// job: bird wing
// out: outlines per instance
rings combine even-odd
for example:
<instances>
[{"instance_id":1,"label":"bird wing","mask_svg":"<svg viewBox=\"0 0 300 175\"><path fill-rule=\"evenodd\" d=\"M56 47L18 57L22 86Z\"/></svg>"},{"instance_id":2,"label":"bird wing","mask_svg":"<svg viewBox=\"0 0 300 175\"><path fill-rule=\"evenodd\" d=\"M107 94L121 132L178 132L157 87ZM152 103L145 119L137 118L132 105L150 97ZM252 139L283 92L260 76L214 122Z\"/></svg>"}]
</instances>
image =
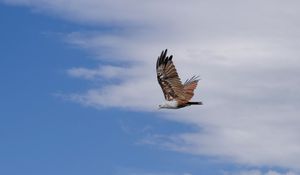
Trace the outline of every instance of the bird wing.
<instances>
[{"instance_id":1,"label":"bird wing","mask_svg":"<svg viewBox=\"0 0 300 175\"><path fill-rule=\"evenodd\" d=\"M157 76L158 81L161 87L164 94L165 99L169 101L171 100L175 100L179 102L179 103L183 103L187 102L186 98L184 94L184 89L177 72L172 60L172 55L168 57L167 54L167 49L164 51L162 51L161 55L158 57L156 66Z\"/></svg>"},{"instance_id":2,"label":"bird wing","mask_svg":"<svg viewBox=\"0 0 300 175\"><path fill-rule=\"evenodd\" d=\"M184 84L183 85L184 92L186 100L188 101L192 98L194 94L194 90L196 89L198 82L199 81L198 76L194 76L191 78L186 80Z\"/></svg>"}]
</instances>

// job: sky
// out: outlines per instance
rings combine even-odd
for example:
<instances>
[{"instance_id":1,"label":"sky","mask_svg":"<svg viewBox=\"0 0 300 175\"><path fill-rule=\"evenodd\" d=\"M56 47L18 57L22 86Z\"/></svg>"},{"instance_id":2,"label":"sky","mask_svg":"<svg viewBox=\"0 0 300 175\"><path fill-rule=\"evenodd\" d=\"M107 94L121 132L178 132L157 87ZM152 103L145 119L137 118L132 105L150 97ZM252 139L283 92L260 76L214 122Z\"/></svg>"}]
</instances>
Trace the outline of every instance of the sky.
<instances>
[{"instance_id":1,"label":"sky","mask_svg":"<svg viewBox=\"0 0 300 175\"><path fill-rule=\"evenodd\" d=\"M13 175L103 175L296 175L300 174L300 126L299 110L300 93L299 86L300 54L300 14L298 1L260 0L226 0L197 1L163 0L142 1L132 0L0 0L0 82L0 174ZM167 48L173 59L182 81L196 74L201 78L193 100L202 101L205 105L188 107L178 110L158 110L158 105L164 102L162 93L156 79L155 65L158 55Z\"/></svg>"}]
</instances>

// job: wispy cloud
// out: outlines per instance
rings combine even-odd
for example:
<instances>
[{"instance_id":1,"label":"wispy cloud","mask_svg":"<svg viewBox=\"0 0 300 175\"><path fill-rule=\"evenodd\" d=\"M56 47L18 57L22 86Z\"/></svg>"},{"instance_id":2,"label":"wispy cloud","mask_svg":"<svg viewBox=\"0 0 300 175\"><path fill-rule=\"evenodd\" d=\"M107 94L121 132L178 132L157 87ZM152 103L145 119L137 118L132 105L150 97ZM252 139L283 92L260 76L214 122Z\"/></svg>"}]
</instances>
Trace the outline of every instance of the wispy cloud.
<instances>
[{"instance_id":1,"label":"wispy cloud","mask_svg":"<svg viewBox=\"0 0 300 175\"><path fill-rule=\"evenodd\" d=\"M300 130L299 107L300 91L298 87L300 82L299 76L300 60L299 40L300 34L299 9L300 1L238 1L234 0L224 1L219 0L207 1L155 1L117 0L113 1L79 0L70 1L64 0L47 1L43 0L5 0L6 3L30 6L37 11L53 14L78 22L96 25L100 24L119 28L119 31L103 32L75 32L67 35L65 40L69 43L93 52L98 59L104 60L108 64L93 68L85 68L80 66L67 70L68 74L74 77L89 79L120 79L119 83L110 82L102 88L89 89L81 94L75 94L70 96L73 100L89 106L100 107L120 107L128 109L153 111L162 99L161 91L156 82L154 64L157 57L162 49L169 48L170 53L174 55L174 60L180 75L184 79L194 74L200 74L201 78L195 99L200 99L206 104L198 108L188 108L181 110L164 112L164 117L181 122L193 124L200 127L201 131L194 133L183 133L172 137L166 141L155 139L151 143L167 145L174 150L186 152L193 154L214 156L234 162L255 166L277 166L299 170L300 158L299 136ZM276 173L270 170L269 174Z\"/></svg>"},{"instance_id":2,"label":"wispy cloud","mask_svg":"<svg viewBox=\"0 0 300 175\"><path fill-rule=\"evenodd\" d=\"M68 74L73 77L87 79L87 80L104 79L123 79L129 76L129 73L125 68L113 66L102 66L95 69L90 69L81 67L77 68L72 68L68 70L67 71Z\"/></svg>"},{"instance_id":3,"label":"wispy cloud","mask_svg":"<svg viewBox=\"0 0 300 175\"><path fill-rule=\"evenodd\" d=\"M269 170L265 172L263 172L259 170L247 170L245 171L241 171L237 173L225 173L225 175L298 175L295 173L290 171L286 172L281 172L270 170Z\"/></svg>"}]
</instances>

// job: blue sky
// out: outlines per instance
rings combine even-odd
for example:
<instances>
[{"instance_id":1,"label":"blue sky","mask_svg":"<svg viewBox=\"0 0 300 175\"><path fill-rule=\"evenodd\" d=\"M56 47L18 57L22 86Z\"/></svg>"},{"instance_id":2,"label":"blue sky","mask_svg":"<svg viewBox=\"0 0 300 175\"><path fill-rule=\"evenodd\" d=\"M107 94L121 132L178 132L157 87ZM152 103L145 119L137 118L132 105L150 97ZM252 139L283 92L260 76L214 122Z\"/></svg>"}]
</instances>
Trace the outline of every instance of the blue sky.
<instances>
[{"instance_id":1,"label":"blue sky","mask_svg":"<svg viewBox=\"0 0 300 175\"><path fill-rule=\"evenodd\" d=\"M300 24L296 20L300 15L295 8L293 3L287 4L274 3L272 7L266 10L267 3L248 3L242 4L231 1L219 12L214 3L187 3L175 2L180 8L173 9L179 16L165 14L156 16L156 11L162 7L157 1L136 8L129 5L134 1L128 1L128 8L123 9L119 0L114 3L90 0L85 3L79 0L70 2L70 6L64 6L65 1L55 1L13 0L1 2L0 7L0 59L1 86L0 111L0 174L13 175L79 175L83 174L130 175L194 175L198 174L255 175L296 175L299 171L298 165L300 161L298 105L299 91L294 89L299 81L297 76L300 64L299 52L297 48ZM193 74L198 74L202 77L195 99L201 99L205 105L199 108L189 108L177 111L157 111L157 105L164 100L155 78L154 63L161 50L169 47L183 80ZM241 8L232 8L233 3ZM210 12L218 12L213 16Z\"/></svg>"}]
</instances>

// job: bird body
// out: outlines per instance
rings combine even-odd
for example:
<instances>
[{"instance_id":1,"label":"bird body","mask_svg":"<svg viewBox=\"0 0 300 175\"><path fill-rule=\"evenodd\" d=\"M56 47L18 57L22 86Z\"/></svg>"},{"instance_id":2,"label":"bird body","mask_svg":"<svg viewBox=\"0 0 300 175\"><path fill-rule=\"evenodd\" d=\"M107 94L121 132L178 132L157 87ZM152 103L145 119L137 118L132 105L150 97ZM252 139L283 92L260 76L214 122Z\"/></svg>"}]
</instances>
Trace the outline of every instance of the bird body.
<instances>
[{"instance_id":1,"label":"bird body","mask_svg":"<svg viewBox=\"0 0 300 175\"><path fill-rule=\"evenodd\" d=\"M193 77L187 80L186 80L184 84L182 84L175 67L172 60L173 56L167 56L167 49L164 51L162 51L161 55L158 57L156 65L157 78L158 82L160 85L164 94L165 100L166 100L164 104L158 106L161 108L176 109L192 105L202 105L202 102L190 102L190 99L193 97L195 88L197 87L197 84L199 80L197 76L193 76Z\"/></svg>"},{"instance_id":2,"label":"bird body","mask_svg":"<svg viewBox=\"0 0 300 175\"><path fill-rule=\"evenodd\" d=\"M162 108L177 109L178 107L178 102L175 100L171 100L173 101L166 101L162 104L158 106L161 108Z\"/></svg>"}]
</instances>

